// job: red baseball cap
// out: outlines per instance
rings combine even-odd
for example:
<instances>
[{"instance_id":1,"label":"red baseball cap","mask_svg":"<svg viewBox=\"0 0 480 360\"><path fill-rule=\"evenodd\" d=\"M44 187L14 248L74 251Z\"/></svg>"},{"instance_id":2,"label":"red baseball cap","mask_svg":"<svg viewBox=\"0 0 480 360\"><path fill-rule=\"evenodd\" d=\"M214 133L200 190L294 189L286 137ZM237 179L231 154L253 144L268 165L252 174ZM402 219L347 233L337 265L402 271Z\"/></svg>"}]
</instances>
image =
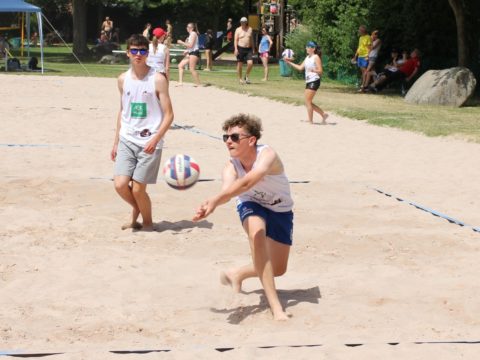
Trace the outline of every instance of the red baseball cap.
<instances>
[{"instance_id":1,"label":"red baseball cap","mask_svg":"<svg viewBox=\"0 0 480 360\"><path fill-rule=\"evenodd\" d=\"M158 38L159 38L164 35L166 34L164 30L162 28L158 27L153 30L153 35L157 37Z\"/></svg>"}]
</instances>

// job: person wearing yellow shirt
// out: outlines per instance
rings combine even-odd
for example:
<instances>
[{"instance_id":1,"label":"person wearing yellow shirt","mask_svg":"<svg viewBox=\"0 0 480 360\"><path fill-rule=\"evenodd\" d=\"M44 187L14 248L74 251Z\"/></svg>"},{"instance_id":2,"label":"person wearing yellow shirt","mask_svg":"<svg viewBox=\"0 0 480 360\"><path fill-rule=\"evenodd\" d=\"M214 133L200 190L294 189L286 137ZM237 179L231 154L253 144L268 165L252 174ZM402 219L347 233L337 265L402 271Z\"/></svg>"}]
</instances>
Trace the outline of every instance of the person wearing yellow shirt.
<instances>
[{"instance_id":1,"label":"person wearing yellow shirt","mask_svg":"<svg viewBox=\"0 0 480 360\"><path fill-rule=\"evenodd\" d=\"M372 45L372 41L370 36L367 32L366 25L361 25L358 30L359 40L358 47L354 56L352 59L352 63L356 63L360 69L362 73L362 79L361 81L362 85L365 81L365 78L367 73L368 61L368 57L370 49Z\"/></svg>"}]
</instances>

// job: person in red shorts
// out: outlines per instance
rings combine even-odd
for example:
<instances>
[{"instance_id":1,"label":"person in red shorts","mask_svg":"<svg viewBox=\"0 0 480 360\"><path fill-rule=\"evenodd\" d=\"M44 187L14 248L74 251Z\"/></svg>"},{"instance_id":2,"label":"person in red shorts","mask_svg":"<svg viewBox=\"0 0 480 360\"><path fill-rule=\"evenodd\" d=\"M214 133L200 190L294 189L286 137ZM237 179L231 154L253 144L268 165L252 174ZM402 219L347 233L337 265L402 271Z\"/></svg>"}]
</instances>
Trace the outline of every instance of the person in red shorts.
<instances>
[{"instance_id":1,"label":"person in red shorts","mask_svg":"<svg viewBox=\"0 0 480 360\"><path fill-rule=\"evenodd\" d=\"M417 74L421 64L419 59L420 53L418 49L414 49L411 53L409 59L402 64L398 66L398 70L392 69L386 69L384 73L371 85L369 87L369 91L377 92L383 89L387 85L395 81L401 81L405 80L408 82Z\"/></svg>"}]
</instances>

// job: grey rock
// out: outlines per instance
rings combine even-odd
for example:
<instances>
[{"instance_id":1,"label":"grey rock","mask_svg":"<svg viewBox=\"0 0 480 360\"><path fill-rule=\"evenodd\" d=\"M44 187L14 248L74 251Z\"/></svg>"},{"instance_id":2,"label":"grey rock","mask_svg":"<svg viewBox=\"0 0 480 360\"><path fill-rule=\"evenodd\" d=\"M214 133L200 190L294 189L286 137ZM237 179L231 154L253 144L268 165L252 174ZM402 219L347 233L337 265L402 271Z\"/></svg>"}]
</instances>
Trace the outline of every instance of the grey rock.
<instances>
[{"instance_id":1,"label":"grey rock","mask_svg":"<svg viewBox=\"0 0 480 360\"><path fill-rule=\"evenodd\" d=\"M443 105L459 107L463 105L474 92L476 84L476 80L473 73L468 69L461 66L442 70L430 70L423 74L413 85L405 96L405 101L409 103L422 104Z\"/></svg>"},{"instance_id":2,"label":"grey rock","mask_svg":"<svg viewBox=\"0 0 480 360\"><path fill-rule=\"evenodd\" d=\"M103 64L115 64L120 62L118 58L116 56L112 55L104 55L98 62L98 63Z\"/></svg>"}]
</instances>

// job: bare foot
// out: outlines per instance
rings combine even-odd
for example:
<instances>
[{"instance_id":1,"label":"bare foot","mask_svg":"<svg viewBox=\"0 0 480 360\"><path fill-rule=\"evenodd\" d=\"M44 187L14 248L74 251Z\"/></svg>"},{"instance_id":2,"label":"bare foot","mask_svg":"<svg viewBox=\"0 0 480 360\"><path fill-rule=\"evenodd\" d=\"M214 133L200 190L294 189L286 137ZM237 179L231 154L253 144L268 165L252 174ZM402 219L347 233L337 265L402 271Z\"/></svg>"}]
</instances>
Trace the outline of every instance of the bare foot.
<instances>
[{"instance_id":1,"label":"bare foot","mask_svg":"<svg viewBox=\"0 0 480 360\"><path fill-rule=\"evenodd\" d=\"M264 81L264 82L268 80L265 78L264 78L260 81Z\"/></svg>"},{"instance_id":2,"label":"bare foot","mask_svg":"<svg viewBox=\"0 0 480 360\"><path fill-rule=\"evenodd\" d=\"M223 285L227 285L231 286L234 291L234 292L239 293L241 290L241 282L235 275L233 271L222 271L220 275L220 281Z\"/></svg>"},{"instance_id":3,"label":"bare foot","mask_svg":"<svg viewBox=\"0 0 480 360\"><path fill-rule=\"evenodd\" d=\"M323 122L322 120L322 124L327 124L326 120L329 116L329 114L325 113L322 115Z\"/></svg>"},{"instance_id":4,"label":"bare foot","mask_svg":"<svg viewBox=\"0 0 480 360\"><path fill-rule=\"evenodd\" d=\"M143 232L150 232L154 231L154 227L153 224L149 224L147 225L143 224L140 230Z\"/></svg>"},{"instance_id":5,"label":"bare foot","mask_svg":"<svg viewBox=\"0 0 480 360\"><path fill-rule=\"evenodd\" d=\"M124 230L129 229L138 230L142 229L142 224L138 222L133 222L131 223L127 223L123 225L122 225L121 229Z\"/></svg>"}]
</instances>

